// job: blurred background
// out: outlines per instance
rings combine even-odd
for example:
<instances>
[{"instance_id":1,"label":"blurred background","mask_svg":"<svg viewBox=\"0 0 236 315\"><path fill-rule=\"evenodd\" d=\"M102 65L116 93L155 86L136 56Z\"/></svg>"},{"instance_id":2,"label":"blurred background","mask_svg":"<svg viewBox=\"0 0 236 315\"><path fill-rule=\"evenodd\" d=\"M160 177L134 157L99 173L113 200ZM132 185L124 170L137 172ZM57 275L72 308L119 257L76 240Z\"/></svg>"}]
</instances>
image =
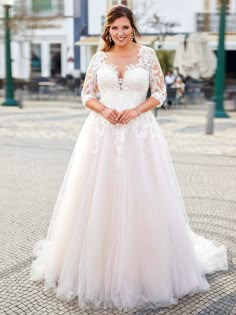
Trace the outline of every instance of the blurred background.
<instances>
[{"instance_id":1,"label":"blurred background","mask_svg":"<svg viewBox=\"0 0 236 315\"><path fill-rule=\"evenodd\" d=\"M4 86L11 83L8 78L7 61L10 57L12 69L10 75L14 80L14 91L21 91L24 98L40 98L48 94L54 99L71 95L79 97L88 64L92 56L98 48L106 14L111 6L117 4L123 4L129 6L134 12L142 36L139 42L155 49L159 58L168 86L174 90L169 90L168 106L176 101L176 89L178 89L181 97L181 83L184 96L188 96L188 101L192 103L202 98L212 99L214 91L214 79L217 67L217 59L219 39L219 26L222 3L225 16L224 47L224 55L225 97L231 99L236 105L236 0L200 0L196 1L182 0L177 1L171 0L98 0L2 0L0 7L0 96L4 96ZM6 19L9 27L11 39L6 37ZM11 51L6 52L6 40L11 41ZM172 83L171 76L175 79ZM181 103L181 98L177 102Z\"/></svg>"}]
</instances>

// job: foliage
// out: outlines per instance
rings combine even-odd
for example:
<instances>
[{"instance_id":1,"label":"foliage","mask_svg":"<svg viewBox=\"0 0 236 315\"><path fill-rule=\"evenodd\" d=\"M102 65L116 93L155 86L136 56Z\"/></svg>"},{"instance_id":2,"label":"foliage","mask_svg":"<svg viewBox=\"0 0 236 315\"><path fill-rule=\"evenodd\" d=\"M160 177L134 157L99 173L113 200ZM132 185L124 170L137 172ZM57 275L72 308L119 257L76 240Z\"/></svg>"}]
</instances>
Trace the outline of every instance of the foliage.
<instances>
[{"instance_id":1,"label":"foliage","mask_svg":"<svg viewBox=\"0 0 236 315\"><path fill-rule=\"evenodd\" d=\"M173 69L174 51L164 50L161 49L156 52L158 58L163 72L165 75L168 71L172 71Z\"/></svg>"},{"instance_id":2,"label":"foliage","mask_svg":"<svg viewBox=\"0 0 236 315\"><path fill-rule=\"evenodd\" d=\"M143 33L148 33L150 32L158 34L163 36L170 35L174 34L174 29L179 26L180 26L180 23L175 21L168 21L160 17L160 12L159 5L158 1L154 0L137 0L136 7L134 11L135 19L137 23L138 27L142 34Z\"/></svg>"}]
</instances>

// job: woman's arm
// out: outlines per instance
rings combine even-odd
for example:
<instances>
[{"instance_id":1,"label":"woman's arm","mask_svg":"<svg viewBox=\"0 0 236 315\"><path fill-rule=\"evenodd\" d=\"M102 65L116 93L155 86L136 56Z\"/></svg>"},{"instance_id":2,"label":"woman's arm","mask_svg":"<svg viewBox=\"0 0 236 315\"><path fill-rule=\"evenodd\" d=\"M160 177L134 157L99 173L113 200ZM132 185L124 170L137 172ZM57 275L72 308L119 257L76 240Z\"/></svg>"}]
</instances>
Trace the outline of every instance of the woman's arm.
<instances>
[{"instance_id":1,"label":"woman's arm","mask_svg":"<svg viewBox=\"0 0 236 315\"><path fill-rule=\"evenodd\" d=\"M94 97L86 102L86 107L88 107L90 109L95 111L100 114L111 123L113 124L117 124L117 120L116 118L118 114L118 112L114 109L109 108L104 105L96 99Z\"/></svg>"},{"instance_id":2,"label":"woman's arm","mask_svg":"<svg viewBox=\"0 0 236 315\"><path fill-rule=\"evenodd\" d=\"M156 107L159 107L163 104L155 98L151 96L149 98L142 103L137 106L136 107L136 108L139 112L141 114L150 110L151 110Z\"/></svg>"},{"instance_id":3,"label":"woman's arm","mask_svg":"<svg viewBox=\"0 0 236 315\"><path fill-rule=\"evenodd\" d=\"M156 107L160 107L162 105L166 98L167 94L166 90L166 86L164 76L158 59L154 50L153 49L149 52L152 54L152 63L150 69L150 82L151 96L145 101L136 107L140 114L148 111Z\"/></svg>"},{"instance_id":4,"label":"woman's arm","mask_svg":"<svg viewBox=\"0 0 236 315\"><path fill-rule=\"evenodd\" d=\"M96 73L99 60L98 59L98 54L95 54L91 60L89 66L87 70L85 79L82 91L81 92L81 99L84 106L100 114L112 124L116 124L117 122L116 118L118 114L116 110L109 108L102 104L96 97L97 90L98 88L97 81L97 77Z\"/></svg>"},{"instance_id":5,"label":"woman's arm","mask_svg":"<svg viewBox=\"0 0 236 315\"><path fill-rule=\"evenodd\" d=\"M106 106L104 105L100 102L99 102L97 98L92 98L90 99L85 102L85 106L91 110L92 110L96 112L101 114L105 108Z\"/></svg>"}]
</instances>

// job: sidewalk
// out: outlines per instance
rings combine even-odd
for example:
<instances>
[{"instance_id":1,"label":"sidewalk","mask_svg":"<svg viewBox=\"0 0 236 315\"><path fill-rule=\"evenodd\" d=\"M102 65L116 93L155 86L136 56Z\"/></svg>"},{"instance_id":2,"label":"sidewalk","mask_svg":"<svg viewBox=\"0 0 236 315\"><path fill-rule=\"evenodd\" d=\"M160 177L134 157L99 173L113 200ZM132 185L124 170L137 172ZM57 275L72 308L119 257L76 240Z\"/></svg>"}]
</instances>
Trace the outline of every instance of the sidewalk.
<instances>
[{"instance_id":1,"label":"sidewalk","mask_svg":"<svg viewBox=\"0 0 236 315\"><path fill-rule=\"evenodd\" d=\"M167 139L171 151L224 155L231 156L236 156L236 111L228 111L230 118L214 118L214 135L206 135L207 111L207 104L203 105L187 105L178 109L175 108L168 110L159 109L157 119ZM70 139L75 140L77 136L78 126L78 118L80 126L89 112L81 103L78 98L76 102L36 101L25 101L23 110L16 107L11 108L0 106L0 120L1 126L0 131L0 135L4 135L17 137L38 138L51 138ZM13 123L14 129L7 127ZM26 114L27 118L20 119ZM226 104L229 109L231 104ZM43 120L43 130L41 125ZM63 124L60 123L63 119Z\"/></svg>"},{"instance_id":2,"label":"sidewalk","mask_svg":"<svg viewBox=\"0 0 236 315\"><path fill-rule=\"evenodd\" d=\"M92 312L80 310L76 302L66 303L56 299L54 293L45 293L42 284L29 281L29 272L32 259L32 247L36 241L45 237L55 201L76 139L88 112L80 103L54 104L44 102L44 107L37 103L26 104L24 109L0 107L0 198L1 202L0 213L0 248L1 252L0 269L0 314L36 314L41 315L78 314L105 315L122 314L117 311ZM215 135L205 135L206 111L202 106L192 106L184 109L159 110L157 119L167 139L187 208L192 227L198 233L208 238L216 240L228 247L229 271L217 273L207 276L211 286L210 291L182 298L177 305L157 311L146 310L136 312L137 315L172 314L215 315L236 314L236 227L236 196L235 192L236 182L236 112L229 112L231 119L215 119Z\"/></svg>"}]
</instances>

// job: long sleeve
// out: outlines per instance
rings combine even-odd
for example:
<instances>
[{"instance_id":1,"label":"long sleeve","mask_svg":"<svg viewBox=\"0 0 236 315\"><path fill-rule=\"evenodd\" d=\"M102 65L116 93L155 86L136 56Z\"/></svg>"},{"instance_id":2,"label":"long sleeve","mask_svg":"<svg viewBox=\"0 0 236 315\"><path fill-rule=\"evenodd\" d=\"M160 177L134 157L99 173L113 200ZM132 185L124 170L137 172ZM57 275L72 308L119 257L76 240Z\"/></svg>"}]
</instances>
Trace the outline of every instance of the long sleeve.
<instances>
[{"instance_id":1,"label":"long sleeve","mask_svg":"<svg viewBox=\"0 0 236 315\"><path fill-rule=\"evenodd\" d=\"M151 97L152 97L158 100L160 104L157 105L158 108L162 105L166 98L167 94L166 90L166 86L164 78L160 64L155 52L152 48L151 50L152 56L152 60L150 70L150 81Z\"/></svg>"},{"instance_id":2,"label":"long sleeve","mask_svg":"<svg viewBox=\"0 0 236 315\"><path fill-rule=\"evenodd\" d=\"M97 79L96 72L98 60L97 61L98 54L95 54L92 58L89 64L86 74L85 79L81 93L81 100L84 106L86 106L86 102L90 99L92 98L96 98L97 86Z\"/></svg>"}]
</instances>

